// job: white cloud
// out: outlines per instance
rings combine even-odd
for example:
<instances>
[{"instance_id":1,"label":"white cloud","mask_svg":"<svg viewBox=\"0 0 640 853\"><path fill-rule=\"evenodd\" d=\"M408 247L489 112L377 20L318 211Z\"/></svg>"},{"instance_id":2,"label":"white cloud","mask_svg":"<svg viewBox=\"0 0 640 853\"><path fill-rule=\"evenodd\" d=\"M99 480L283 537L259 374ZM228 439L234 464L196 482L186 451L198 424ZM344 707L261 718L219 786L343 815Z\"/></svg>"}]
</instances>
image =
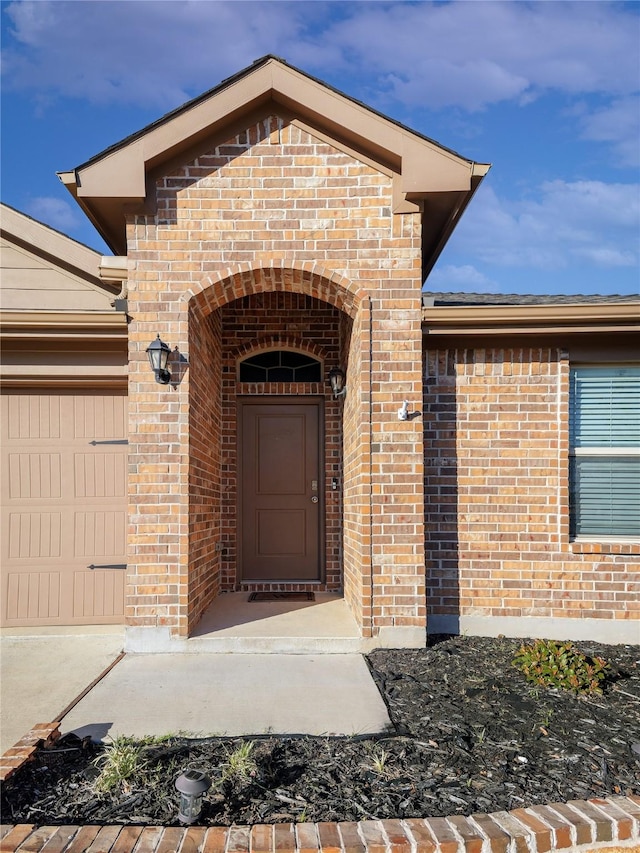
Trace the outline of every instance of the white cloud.
<instances>
[{"instance_id":1,"label":"white cloud","mask_svg":"<svg viewBox=\"0 0 640 853\"><path fill-rule=\"evenodd\" d=\"M433 107L460 106L478 110L494 102L524 97L550 89L572 94L602 92L622 95L638 89L637 44L640 20L632 7L602 3L551 3L463 2L459 3L388 3L350 5L350 15L327 31L326 37L341 48L345 56L369 69L377 80L386 77L397 99L412 105L421 104Z\"/></svg>"},{"instance_id":2,"label":"white cloud","mask_svg":"<svg viewBox=\"0 0 640 853\"><path fill-rule=\"evenodd\" d=\"M452 244L456 249L472 255L484 263L504 267L553 271L586 265L604 268L631 267L638 264L638 235L640 231L640 186L633 184L608 184L598 181L568 182L558 180L541 184L534 196L514 201L499 197L489 185L482 187L453 237Z\"/></svg>"},{"instance_id":3,"label":"white cloud","mask_svg":"<svg viewBox=\"0 0 640 853\"><path fill-rule=\"evenodd\" d=\"M299 37L302 12L298 3L172 2L113 0L66 2L59 0L28 0L9 3L4 12L10 17L14 43L4 47L3 58L5 87L21 90L37 89L68 97L82 98L94 103L113 103L172 108L215 85L225 76L236 72L264 54L276 51Z\"/></svg>"},{"instance_id":4,"label":"white cloud","mask_svg":"<svg viewBox=\"0 0 640 853\"><path fill-rule=\"evenodd\" d=\"M384 92L406 105L439 108L458 106L471 111L514 98L524 103L549 89L572 94L601 93L622 98L637 89L639 17L631 4L587 3L454 2L305 3L295 2L159 2L28 0L6 6L15 42L5 48L5 84L24 89L35 87L94 101L174 106L266 53L273 52L340 85L340 76L359 77L366 91Z\"/></svg>"},{"instance_id":5,"label":"white cloud","mask_svg":"<svg viewBox=\"0 0 640 853\"><path fill-rule=\"evenodd\" d=\"M429 276L427 290L444 291L453 291L487 293L496 292L498 288L497 284L473 266L468 264L459 266L448 264L441 267L437 266Z\"/></svg>"},{"instance_id":6,"label":"white cloud","mask_svg":"<svg viewBox=\"0 0 640 853\"><path fill-rule=\"evenodd\" d=\"M630 97L615 100L605 108L597 110L582 117L583 138L600 141L613 143L615 155L619 158L620 165L635 167L640 164L640 97Z\"/></svg>"},{"instance_id":7,"label":"white cloud","mask_svg":"<svg viewBox=\"0 0 640 853\"><path fill-rule=\"evenodd\" d=\"M386 112L422 109L479 112L501 103L528 104L549 93L583 100L584 112L578 118L584 138L611 145L617 166L633 166L638 160L638 113L631 99L638 90L638 45L640 17L634 4L597 2L379 2L242 2L230 0L14 0L3 7L7 28L2 56L4 90L28 93L36 111L44 111L60 97L71 97L97 104L141 106L162 112L180 105L267 53L274 53Z\"/></svg>"},{"instance_id":8,"label":"white cloud","mask_svg":"<svg viewBox=\"0 0 640 853\"><path fill-rule=\"evenodd\" d=\"M54 228L64 233L72 231L82 224L81 217L77 213L77 209L72 208L70 204L63 200L53 197L43 197L33 197L26 205L25 211L29 216Z\"/></svg>"}]
</instances>

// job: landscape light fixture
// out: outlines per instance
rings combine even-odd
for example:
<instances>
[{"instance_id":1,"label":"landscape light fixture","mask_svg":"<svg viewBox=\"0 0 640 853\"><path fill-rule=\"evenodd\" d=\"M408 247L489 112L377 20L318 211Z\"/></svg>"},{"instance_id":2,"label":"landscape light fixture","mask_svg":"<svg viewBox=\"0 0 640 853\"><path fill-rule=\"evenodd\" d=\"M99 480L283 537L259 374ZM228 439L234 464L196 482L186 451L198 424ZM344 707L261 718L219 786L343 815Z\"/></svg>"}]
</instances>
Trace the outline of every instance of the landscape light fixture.
<instances>
[{"instance_id":1,"label":"landscape light fixture","mask_svg":"<svg viewBox=\"0 0 640 853\"><path fill-rule=\"evenodd\" d=\"M180 800L178 818L182 824L192 824L199 818L202 808L203 795L211 788L211 780L201 771L194 769L186 769L178 778L175 783L175 787L180 795Z\"/></svg>"},{"instance_id":2,"label":"landscape light fixture","mask_svg":"<svg viewBox=\"0 0 640 853\"><path fill-rule=\"evenodd\" d=\"M329 371L328 378L330 383L334 398L337 398L346 394L345 374L343 370L338 367L334 367Z\"/></svg>"},{"instance_id":3,"label":"landscape light fixture","mask_svg":"<svg viewBox=\"0 0 640 853\"><path fill-rule=\"evenodd\" d=\"M160 339L159 333L156 340L151 343L146 350L152 370L154 371L156 382L165 385L169 383L171 379L171 373L167 366L170 352L170 347Z\"/></svg>"}]
</instances>

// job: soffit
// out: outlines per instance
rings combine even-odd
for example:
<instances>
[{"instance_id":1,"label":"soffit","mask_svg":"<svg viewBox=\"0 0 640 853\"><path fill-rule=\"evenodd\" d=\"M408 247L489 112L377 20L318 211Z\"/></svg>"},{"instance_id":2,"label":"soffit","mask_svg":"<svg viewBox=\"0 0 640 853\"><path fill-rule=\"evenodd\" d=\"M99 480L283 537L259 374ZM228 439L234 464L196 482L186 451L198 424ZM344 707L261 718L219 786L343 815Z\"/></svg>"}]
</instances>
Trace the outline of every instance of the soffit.
<instances>
[{"instance_id":1,"label":"soffit","mask_svg":"<svg viewBox=\"0 0 640 853\"><path fill-rule=\"evenodd\" d=\"M489 167L485 164L477 164L388 118L274 57L268 56L201 96L74 169L59 176L117 255L125 252L124 215L126 206L143 204L146 197L147 175L231 126L248 114L272 109L276 113L282 110L366 157L394 170L399 175L400 191L407 201L431 204L433 218L428 220L431 234L428 243L430 253L441 250L464 207Z\"/></svg>"}]
</instances>

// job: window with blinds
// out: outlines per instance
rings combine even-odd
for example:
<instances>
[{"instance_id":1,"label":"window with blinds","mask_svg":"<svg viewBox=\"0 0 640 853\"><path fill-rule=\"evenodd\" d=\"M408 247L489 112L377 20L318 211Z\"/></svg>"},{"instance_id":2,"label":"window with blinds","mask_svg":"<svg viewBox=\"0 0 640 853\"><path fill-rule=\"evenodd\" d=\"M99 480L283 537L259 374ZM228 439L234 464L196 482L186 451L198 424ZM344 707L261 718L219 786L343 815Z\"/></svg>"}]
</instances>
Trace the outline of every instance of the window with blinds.
<instances>
[{"instance_id":1,"label":"window with blinds","mask_svg":"<svg viewBox=\"0 0 640 853\"><path fill-rule=\"evenodd\" d=\"M570 405L570 498L571 530L574 537L640 537L640 367L577 367L571 370Z\"/></svg>"}]
</instances>

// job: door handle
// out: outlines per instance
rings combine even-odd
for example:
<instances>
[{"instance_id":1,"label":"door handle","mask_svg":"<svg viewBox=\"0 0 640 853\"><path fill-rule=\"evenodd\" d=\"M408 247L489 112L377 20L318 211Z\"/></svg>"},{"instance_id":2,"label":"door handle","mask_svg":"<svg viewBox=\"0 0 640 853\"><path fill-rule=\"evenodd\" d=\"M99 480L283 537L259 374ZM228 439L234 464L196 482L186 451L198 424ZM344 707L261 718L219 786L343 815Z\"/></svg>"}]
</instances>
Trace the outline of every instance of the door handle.
<instances>
[{"instance_id":1,"label":"door handle","mask_svg":"<svg viewBox=\"0 0 640 853\"><path fill-rule=\"evenodd\" d=\"M314 495L314 496L311 497L311 502L314 503L318 503L318 497Z\"/></svg>"}]
</instances>

